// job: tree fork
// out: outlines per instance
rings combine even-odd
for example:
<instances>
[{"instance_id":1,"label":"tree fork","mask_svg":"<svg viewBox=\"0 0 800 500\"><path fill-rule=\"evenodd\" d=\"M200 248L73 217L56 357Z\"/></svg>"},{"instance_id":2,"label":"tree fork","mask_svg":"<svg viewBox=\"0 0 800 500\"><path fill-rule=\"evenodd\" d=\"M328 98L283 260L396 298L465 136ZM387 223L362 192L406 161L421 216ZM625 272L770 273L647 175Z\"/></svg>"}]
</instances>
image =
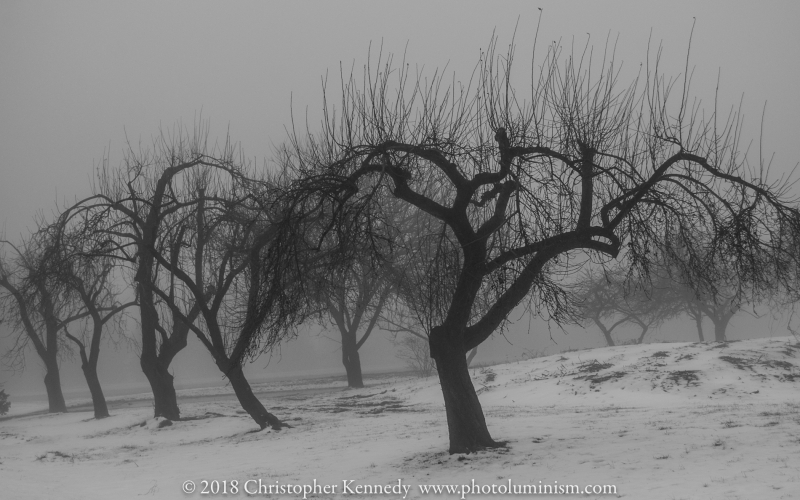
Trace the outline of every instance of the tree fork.
<instances>
[{"instance_id":1,"label":"tree fork","mask_svg":"<svg viewBox=\"0 0 800 500\"><path fill-rule=\"evenodd\" d=\"M154 417L162 417L175 421L180 420L180 412L177 401L177 397L173 382L174 378L168 371L167 367L162 366L157 359L151 359L143 355L140 361L140 365L151 386L154 398Z\"/></svg>"}]
</instances>

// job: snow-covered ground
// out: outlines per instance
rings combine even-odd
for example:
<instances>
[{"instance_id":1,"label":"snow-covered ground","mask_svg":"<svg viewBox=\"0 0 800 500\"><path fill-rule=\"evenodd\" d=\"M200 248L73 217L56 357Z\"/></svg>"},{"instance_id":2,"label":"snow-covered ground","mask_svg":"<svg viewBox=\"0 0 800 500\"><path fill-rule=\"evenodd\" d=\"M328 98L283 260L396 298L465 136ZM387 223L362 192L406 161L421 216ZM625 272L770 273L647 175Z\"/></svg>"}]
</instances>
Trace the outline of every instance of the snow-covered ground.
<instances>
[{"instance_id":1,"label":"snow-covered ground","mask_svg":"<svg viewBox=\"0 0 800 500\"><path fill-rule=\"evenodd\" d=\"M437 379L383 379L364 389L310 394L301 391L326 386L322 381L292 386L301 392L262 400L269 409L294 427L277 432L259 430L233 399L182 404L183 416L193 418L160 428L149 406L114 411L111 417L96 422L88 412L18 417L0 422L0 499L41 498L77 499L247 497L250 490L259 498L304 498L303 487L317 491L306 498L505 498L505 488L571 486L614 485L616 495L590 494L581 498L676 499L800 499L800 343L792 337L723 343L678 343L629 346L580 351L473 370L473 375L493 438L508 441L508 447L469 455L448 455L445 415ZM431 485L457 485L457 493L423 494L421 488ZM196 489L191 494L183 493L184 481L193 481ZM561 495L515 495L554 498Z\"/></svg>"}]
</instances>

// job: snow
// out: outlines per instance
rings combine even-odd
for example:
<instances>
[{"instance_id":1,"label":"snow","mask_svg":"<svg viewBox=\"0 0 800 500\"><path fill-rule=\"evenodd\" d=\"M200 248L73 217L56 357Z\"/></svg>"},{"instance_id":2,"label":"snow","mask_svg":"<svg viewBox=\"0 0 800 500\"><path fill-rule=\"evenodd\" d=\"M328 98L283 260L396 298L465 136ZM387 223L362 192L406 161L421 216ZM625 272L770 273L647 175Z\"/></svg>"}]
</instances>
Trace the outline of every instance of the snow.
<instances>
[{"instance_id":1,"label":"snow","mask_svg":"<svg viewBox=\"0 0 800 500\"><path fill-rule=\"evenodd\" d=\"M276 384L257 388L265 405L294 427L280 431L260 430L231 398L209 400L208 396L229 394L226 387L181 393L184 420L160 427L149 405L112 410L112 417L94 421L91 411L19 416L0 422L0 497L12 499L45 498L72 499L248 497L243 487L293 485L321 488L306 498L423 498L419 485L470 485L464 498L502 498L510 495L479 494L470 488L515 485L615 485L615 495L580 495L584 498L674 499L800 499L800 379L800 343L792 337L722 343L679 343L626 346L572 352L471 370L493 438L507 441L509 447L466 455L448 455L446 418L436 378L378 378L359 390L335 389L327 380L285 382L286 393ZM205 481L218 481L218 493L201 494ZM257 498L303 498L304 493L278 493ZM180 490L184 481L193 480L198 490L188 495ZM461 494L428 494L429 498L461 498Z\"/></svg>"}]
</instances>

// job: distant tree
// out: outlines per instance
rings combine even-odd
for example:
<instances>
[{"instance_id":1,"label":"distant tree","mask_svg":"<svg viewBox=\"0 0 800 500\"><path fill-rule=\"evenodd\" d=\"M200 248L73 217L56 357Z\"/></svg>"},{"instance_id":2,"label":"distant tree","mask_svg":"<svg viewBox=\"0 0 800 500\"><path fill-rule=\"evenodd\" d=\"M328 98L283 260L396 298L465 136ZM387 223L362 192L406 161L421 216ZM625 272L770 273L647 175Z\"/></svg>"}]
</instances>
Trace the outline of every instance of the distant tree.
<instances>
[{"instance_id":1,"label":"distant tree","mask_svg":"<svg viewBox=\"0 0 800 500\"><path fill-rule=\"evenodd\" d=\"M780 275L775 269L797 267L798 254L771 243L783 234L800 243L800 214L789 196L790 182L768 180L766 169L753 169L738 148L741 139L738 115L722 120L714 113L702 114L689 95L689 74L676 81L661 75L658 54L629 85L620 87L620 70L613 53L604 53L598 66L591 46L572 54L555 43L529 73L534 79L525 91L515 88L513 43L506 54L497 54L494 39L469 80L447 79L439 72L427 77L412 74L412 66L379 59L365 66L363 77L342 75L341 97L325 100L324 119L318 134L294 135L282 160L304 175L303 192L320 192L346 209L325 212L337 218L342 212L378 210L378 186L435 220L459 257L431 254L458 265L455 282L447 294L443 320L429 329L430 353L435 360L445 402L451 454L499 446L491 437L467 367L465 353L484 342L524 300L532 311L564 321L566 293L560 280L588 257L603 262L617 257L636 279L644 279L664 250L670 227L679 232L699 230L711 235L716 243L708 256L723 260L754 287L794 286L792 275ZM700 282L710 270L690 265L693 282ZM380 226L363 228L387 239ZM689 256L700 250L689 247Z\"/></svg>"},{"instance_id":2,"label":"distant tree","mask_svg":"<svg viewBox=\"0 0 800 500\"><path fill-rule=\"evenodd\" d=\"M0 390L0 415L4 415L8 413L10 407L10 403L8 400L8 396L5 392L5 390Z\"/></svg>"},{"instance_id":3,"label":"distant tree","mask_svg":"<svg viewBox=\"0 0 800 500\"><path fill-rule=\"evenodd\" d=\"M136 301L118 302L119 293L113 283L116 264L112 259L95 250L96 241L87 240L81 228L64 227L59 221L41 230L49 234L57 249L54 253L57 263L54 278L62 284L65 293L83 319L77 324L84 327L82 333L71 334L67 324L63 328L66 337L76 344L80 357L82 370L92 397L95 419L109 417L108 409L97 372L101 342L104 332L110 329L119 332L122 328L122 313L126 308L136 305ZM64 213L61 220L68 218L68 214Z\"/></svg>"},{"instance_id":4,"label":"distant tree","mask_svg":"<svg viewBox=\"0 0 800 500\"><path fill-rule=\"evenodd\" d=\"M31 235L18 245L0 238L0 320L9 327L16 342L6 356L10 364L24 364L25 353L30 342L43 362L46 370L45 381L50 413L67 411L60 380L59 358L63 347L63 340L58 333L71 322L78 320L81 316L75 303L71 301L63 283L57 279L60 263L55 242L50 234L39 232Z\"/></svg>"},{"instance_id":5,"label":"distant tree","mask_svg":"<svg viewBox=\"0 0 800 500\"><path fill-rule=\"evenodd\" d=\"M405 335L395 342L399 349L397 357L403 360L410 369L422 377L428 377L434 372L436 368L434 360L430 356L428 342L427 338L422 338L412 335Z\"/></svg>"},{"instance_id":6,"label":"distant tree","mask_svg":"<svg viewBox=\"0 0 800 500\"><path fill-rule=\"evenodd\" d=\"M375 328L392 291L392 285L386 270L375 269L367 260L361 260L340 269L325 271L326 277L317 277L317 300L322 310L320 314L323 323L333 324L340 334L342 358L346 373L349 387L359 388L364 386L359 351Z\"/></svg>"},{"instance_id":7,"label":"distant tree","mask_svg":"<svg viewBox=\"0 0 800 500\"><path fill-rule=\"evenodd\" d=\"M714 292L697 291L687 287L681 288L682 296L678 298L684 308L684 312L695 322L700 342L705 341L702 326L703 317L708 317L714 326L714 342L727 342L727 328L731 320L741 309L745 299L732 290L722 290L718 289Z\"/></svg>"},{"instance_id":8,"label":"distant tree","mask_svg":"<svg viewBox=\"0 0 800 500\"><path fill-rule=\"evenodd\" d=\"M337 239L350 241L350 245L356 248L360 246L373 248L373 252L355 252L348 258L334 255L333 266L314 265L304 278L319 311L319 319L323 326L332 325L340 333L342 358L350 387L363 387L363 378L359 351L375 329L381 324L387 313L387 307L400 286L404 267L408 264L405 247L391 244L388 239L362 238L366 234L357 228L371 225L383 227L385 231L397 234L409 234L408 239L414 238L415 222L408 214L388 193L384 193L380 212L354 213L350 226L355 231L348 231L345 226Z\"/></svg>"},{"instance_id":9,"label":"distant tree","mask_svg":"<svg viewBox=\"0 0 800 500\"><path fill-rule=\"evenodd\" d=\"M714 341L723 342L727 340L726 331L731 319L748 303L753 304L774 302L779 290L765 287L755 288L750 284L747 274L741 275L724 260L717 257L714 247L719 242L697 231L687 231L672 239L664 260L664 272L669 275L676 289L676 293L672 294L671 301L695 322L701 343L705 340L702 328L703 317L708 317L714 326ZM694 276L690 269L695 266L701 266L707 270L706 276L700 279ZM753 266L767 267L763 264L754 260ZM791 274L791 270L786 268L785 273ZM692 254L687 248L696 249Z\"/></svg>"},{"instance_id":10,"label":"distant tree","mask_svg":"<svg viewBox=\"0 0 800 500\"><path fill-rule=\"evenodd\" d=\"M593 322L601 331L608 346L616 345L611 333L619 327L627 324L637 326L640 331L635 343L641 344L650 329L683 312L683 296L677 283L665 277L646 284L632 285L628 283L624 270L616 270L604 272L585 272L572 288L575 295L574 301L578 320L582 322L587 320Z\"/></svg>"}]
</instances>

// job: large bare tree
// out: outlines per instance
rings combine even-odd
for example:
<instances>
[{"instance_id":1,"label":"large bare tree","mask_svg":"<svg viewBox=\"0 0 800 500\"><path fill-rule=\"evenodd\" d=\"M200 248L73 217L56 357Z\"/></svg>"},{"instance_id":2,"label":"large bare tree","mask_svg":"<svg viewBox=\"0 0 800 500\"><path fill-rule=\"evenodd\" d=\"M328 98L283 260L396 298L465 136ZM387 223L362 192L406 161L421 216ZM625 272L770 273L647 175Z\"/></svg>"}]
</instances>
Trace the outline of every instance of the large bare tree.
<instances>
[{"instance_id":1,"label":"large bare tree","mask_svg":"<svg viewBox=\"0 0 800 500\"><path fill-rule=\"evenodd\" d=\"M438 221L459 252L457 280L449 294L444 319L430 329L430 352L436 363L445 403L451 453L498 446L489 431L467 368L465 353L485 341L507 318L510 312L524 301L533 312L563 318L565 294L559 279L590 258L602 262L615 258L638 279L646 279L649 269L675 234L698 229L709 235L713 244L703 250L724 261L754 287L793 286L791 273L775 273L776 268L796 270L797 254L774 242L783 236L798 241L800 218L786 180L774 180L760 160L753 165L740 150L741 122L738 115L718 116L716 108L704 114L691 97L688 75L670 79L660 72L660 50L627 85L620 82L623 74L612 52L595 53L592 46L569 51L554 43L542 58L533 57L529 85L518 86L514 69L515 47L499 54L493 39L469 80L448 79L441 73L414 75L412 66L378 58L365 66L363 75L342 75L341 95L327 100L319 133L293 136L283 160L307 175L304 189L325 192L345 205L371 211L379 187ZM703 267L691 267L692 283L713 279ZM701 250L688 247L689 256Z\"/></svg>"},{"instance_id":2,"label":"large bare tree","mask_svg":"<svg viewBox=\"0 0 800 500\"><path fill-rule=\"evenodd\" d=\"M262 269L263 253L273 251L286 226L282 218L282 200L280 182L259 180L242 165L223 170L200 166L186 173L187 179L179 196L183 207L171 215L165 231L176 250L168 254L157 251L153 253L157 263L171 275L185 292L185 296L197 309L202 322L186 316L170 297L161 288L154 291L193 332L210 353L217 366L228 379L242 407L262 429L269 426L276 430L288 426L267 410L254 394L243 370L244 352L251 350L252 331L267 321L274 336L290 336L293 332L293 311L279 308L286 303L274 304L290 293L291 284L280 281L282 274ZM276 305L279 315L274 314L272 305Z\"/></svg>"},{"instance_id":3,"label":"large bare tree","mask_svg":"<svg viewBox=\"0 0 800 500\"><path fill-rule=\"evenodd\" d=\"M200 167L223 172L235 171L242 159L237 148L228 141L221 145L208 143L208 123L201 123L192 132L177 126L171 134L163 131L155 138L151 147L135 151L129 148L119 169L113 169L106 163L98 170L94 195L77 203L70 211L71 217L83 220L83 230L101 242L98 256L112 258L129 270L140 311L141 344L140 365L150 384L154 397L154 414L173 420L181 418L169 365L176 355L186 346L190 326L200 314L200 305L186 295L173 274L158 263L158 256L168 255L170 259L179 259L183 241L170 230L179 212L198 203L198 199L182 199L188 173Z\"/></svg>"}]
</instances>

